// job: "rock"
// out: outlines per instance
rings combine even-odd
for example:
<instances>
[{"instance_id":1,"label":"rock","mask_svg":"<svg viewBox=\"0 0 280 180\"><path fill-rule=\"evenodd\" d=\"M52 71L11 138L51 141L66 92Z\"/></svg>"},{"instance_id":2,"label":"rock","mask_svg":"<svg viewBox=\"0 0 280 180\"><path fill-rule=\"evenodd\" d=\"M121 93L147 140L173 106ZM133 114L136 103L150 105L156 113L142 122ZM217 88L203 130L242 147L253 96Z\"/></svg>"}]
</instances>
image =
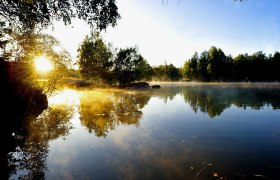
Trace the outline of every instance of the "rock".
<instances>
[{"instance_id":1,"label":"rock","mask_svg":"<svg viewBox=\"0 0 280 180\"><path fill-rule=\"evenodd\" d=\"M2 58L0 56L0 76L1 90L0 97L1 101L5 107L6 110L17 112L22 112L22 114L29 113L27 112L34 111L40 113L44 110L48 108L48 102L47 97L46 95L41 92L43 91L39 89L30 85L30 84L22 82L21 77L17 76L16 75L15 71L14 64L6 61Z\"/></svg>"},{"instance_id":2,"label":"rock","mask_svg":"<svg viewBox=\"0 0 280 180\"><path fill-rule=\"evenodd\" d=\"M152 88L155 89L159 89L160 87L160 85L152 85Z\"/></svg>"},{"instance_id":3,"label":"rock","mask_svg":"<svg viewBox=\"0 0 280 180\"><path fill-rule=\"evenodd\" d=\"M127 87L127 88L132 89L148 89L149 87L149 83L145 82L137 82L135 83L130 83Z\"/></svg>"}]
</instances>

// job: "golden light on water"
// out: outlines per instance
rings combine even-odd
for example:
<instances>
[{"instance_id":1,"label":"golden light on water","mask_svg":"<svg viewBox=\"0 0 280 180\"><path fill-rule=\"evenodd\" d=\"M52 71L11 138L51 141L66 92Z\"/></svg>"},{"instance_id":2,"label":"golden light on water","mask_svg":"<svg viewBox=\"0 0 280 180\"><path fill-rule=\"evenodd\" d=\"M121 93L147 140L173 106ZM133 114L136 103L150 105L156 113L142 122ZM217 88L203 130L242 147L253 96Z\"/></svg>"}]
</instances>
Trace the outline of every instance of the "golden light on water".
<instances>
[{"instance_id":1,"label":"golden light on water","mask_svg":"<svg viewBox=\"0 0 280 180\"><path fill-rule=\"evenodd\" d=\"M50 60L45 56L41 56L35 59L35 64L36 70L38 70L40 72L44 73L49 71L53 69L53 66Z\"/></svg>"},{"instance_id":2,"label":"golden light on water","mask_svg":"<svg viewBox=\"0 0 280 180\"><path fill-rule=\"evenodd\" d=\"M49 103L52 104L56 104L54 105L61 104L76 104L79 99L79 92L78 92L74 90L65 90L61 92L60 92L57 94L48 98Z\"/></svg>"}]
</instances>

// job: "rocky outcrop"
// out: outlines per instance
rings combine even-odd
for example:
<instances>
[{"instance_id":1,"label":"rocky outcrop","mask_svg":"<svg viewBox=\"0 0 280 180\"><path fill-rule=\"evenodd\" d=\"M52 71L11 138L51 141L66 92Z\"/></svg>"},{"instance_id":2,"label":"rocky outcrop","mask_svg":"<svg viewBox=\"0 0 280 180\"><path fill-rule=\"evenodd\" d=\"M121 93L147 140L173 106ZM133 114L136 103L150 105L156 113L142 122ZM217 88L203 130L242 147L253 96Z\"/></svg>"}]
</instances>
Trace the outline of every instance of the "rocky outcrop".
<instances>
[{"instance_id":1,"label":"rocky outcrop","mask_svg":"<svg viewBox=\"0 0 280 180\"><path fill-rule=\"evenodd\" d=\"M22 115L31 111L35 111L39 114L48 107L48 103L46 95L42 93L42 90L41 90L21 81L20 77L16 76L15 67L14 69L14 64L11 63L6 61L2 58L0 58L0 77L1 91L0 96L1 102L6 110L11 112L12 113L14 109L17 113L22 112Z\"/></svg>"}]
</instances>

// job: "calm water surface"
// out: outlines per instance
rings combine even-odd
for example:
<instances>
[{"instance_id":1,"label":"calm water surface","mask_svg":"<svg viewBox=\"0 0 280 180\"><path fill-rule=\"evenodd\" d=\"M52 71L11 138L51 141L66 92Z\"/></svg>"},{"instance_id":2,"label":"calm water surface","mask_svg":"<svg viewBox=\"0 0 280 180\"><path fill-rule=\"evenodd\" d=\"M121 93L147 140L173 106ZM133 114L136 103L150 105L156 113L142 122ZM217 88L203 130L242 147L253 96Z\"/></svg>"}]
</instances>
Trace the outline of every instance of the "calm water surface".
<instances>
[{"instance_id":1,"label":"calm water surface","mask_svg":"<svg viewBox=\"0 0 280 180\"><path fill-rule=\"evenodd\" d=\"M276 85L220 84L196 84L174 85L166 84L160 89L141 91L102 90L98 89L87 91L64 90L49 98L50 108L46 110L34 121L28 122L25 130L11 132L10 142L7 151L7 158L5 168L9 179L27 178L31 179L149 179L280 179L280 86Z\"/></svg>"}]
</instances>

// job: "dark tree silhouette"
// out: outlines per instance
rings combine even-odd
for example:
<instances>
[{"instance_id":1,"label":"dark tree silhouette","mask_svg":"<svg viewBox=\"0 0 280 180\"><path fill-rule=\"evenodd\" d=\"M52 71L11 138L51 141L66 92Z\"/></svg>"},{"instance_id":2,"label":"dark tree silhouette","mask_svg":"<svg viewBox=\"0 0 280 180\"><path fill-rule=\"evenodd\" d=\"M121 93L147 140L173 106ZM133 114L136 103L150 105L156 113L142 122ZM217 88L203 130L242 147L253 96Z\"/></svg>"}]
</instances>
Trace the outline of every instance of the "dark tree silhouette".
<instances>
[{"instance_id":1,"label":"dark tree silhouette","mask_svg":"<svg viewBox=\"0 0 280 180\"><path fill-rule=\"evenodd\" d=\"M260 51L256 52L251 55L246 54L240 54L233 58L230 55L226 56L221 49L213 46L209 51L205 51L201 53L200 58L196 52L191 59L186 61L183 68L183 74L186 78L191 80L210 81L280 81L278 69L280 68L280 53L275 51L274 55L267 55Z\"/></svg>"},{"instance_id":2,"label":"dark tree silhouette","mask_svg":"<svg viewBox=\"0 0 280 180\"><path fill-rule=\"evenodd\" d=\"M2 0L0 4L0 17L3 18L9 22L24 28L28 28L32 29L38 25L38 27L46 27L52 24L53 20L62 20L66 24L70 24L72 18L78 18L86 21L91 27L95 27L101 30L105 29L109 25L116 25L116 20L120 18L117 7L114 0L104 0L100 1L92 0L65 0L61 1L57 0L48 1L44 0Z\"/></svg>"},{"instance_id":3,"label":"dark tree silhouette","mask_svg":"<svg viewBox=\"0 0 280 180\"><path fill-rule=\"evenodd\" d=\"M149 79L151 74L151 68L149 64L147 62L138 52L137 48L127 48L125 49L120 49L116 56L116 57L113 62L114 70L118 82L120 87L124 87L128 85L132 82L143 79Z\"/></svg>"}]
</instances>

